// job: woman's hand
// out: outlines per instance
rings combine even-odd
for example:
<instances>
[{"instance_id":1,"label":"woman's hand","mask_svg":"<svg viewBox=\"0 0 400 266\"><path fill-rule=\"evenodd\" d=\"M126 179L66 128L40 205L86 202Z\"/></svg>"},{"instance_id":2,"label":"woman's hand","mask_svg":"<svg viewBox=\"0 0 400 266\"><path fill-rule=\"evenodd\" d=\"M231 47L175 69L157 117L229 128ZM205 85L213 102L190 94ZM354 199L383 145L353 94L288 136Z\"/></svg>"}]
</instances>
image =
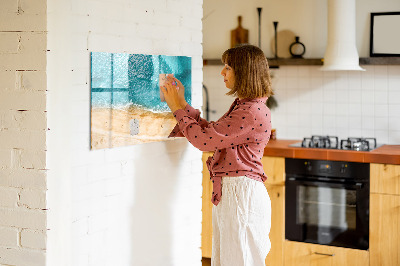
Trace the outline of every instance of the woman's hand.
<instances>
[{"instance_id":1,"label":"woman's hand","mask_svg":"<svg viewBox=\"0 0 400 266\"><path fill-rule=\"evenodd\" d=\"M187 103L185 99L185 89L183 85L180 80L179 80L173 76L169 76L166 78L172 81L175 81L179 89L178 90L178 94L180 105L184 108L186 107Z\"/></svg>"},{"instance_id":2,"label":"woman's hand","mask_svg":"<svg viewBox=\"0 0 400 266\"><path fill-rule=\"evenodd\" d=\"M164 85L161 89L164 95L165 100L167 104L173 113L177 110L180 109L184 109L186 106L186 101L184 101L184 88L181 82L175 78L168 76L166 81ZM183 102L182 99L182 93L183 95Z\"/></svg>"}]
</instances>

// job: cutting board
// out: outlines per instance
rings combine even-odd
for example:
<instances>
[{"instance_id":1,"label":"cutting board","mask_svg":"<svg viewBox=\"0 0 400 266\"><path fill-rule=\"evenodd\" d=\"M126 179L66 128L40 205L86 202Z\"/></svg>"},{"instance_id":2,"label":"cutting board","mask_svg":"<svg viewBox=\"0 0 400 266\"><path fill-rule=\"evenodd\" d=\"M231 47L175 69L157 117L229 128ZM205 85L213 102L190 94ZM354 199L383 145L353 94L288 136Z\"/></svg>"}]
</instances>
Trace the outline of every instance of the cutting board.
<instances>
[{"instance_id":1,"label":"cutting board","mask_svg":"<svg viewBox=\"0 0 400 266\"><path fill-rule=\"evenodd\" d=\"M235 47L239 44L241 44L248 43L249 37L249 32L248 30L243 28L241 24L242 18L241 16L238 16L238 27L235 29L231 31L231 48Z\"/></svg>"}]
</instances>

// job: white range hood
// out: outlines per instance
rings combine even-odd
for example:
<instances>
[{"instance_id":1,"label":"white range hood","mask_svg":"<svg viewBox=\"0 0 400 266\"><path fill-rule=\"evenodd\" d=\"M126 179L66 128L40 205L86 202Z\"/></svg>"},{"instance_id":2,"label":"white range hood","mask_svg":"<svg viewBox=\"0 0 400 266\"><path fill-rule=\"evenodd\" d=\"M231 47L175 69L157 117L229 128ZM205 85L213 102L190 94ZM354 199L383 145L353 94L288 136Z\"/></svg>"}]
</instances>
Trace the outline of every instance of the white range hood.
<instances>
[{"instance_id":1,"label":"white range hood","mask_svg":"<svg viewBox=\"0 0 400 266\"><path fill-rule=\"evenodd\" d=\"M323 64L320 70L327 71L354 70L361 71L366 71L359 66L359 58L356 46L356 21L355 17L356 13L355 6L356 8L355 0L328 0L328 41Z\"/></svg>"}]
</instances>

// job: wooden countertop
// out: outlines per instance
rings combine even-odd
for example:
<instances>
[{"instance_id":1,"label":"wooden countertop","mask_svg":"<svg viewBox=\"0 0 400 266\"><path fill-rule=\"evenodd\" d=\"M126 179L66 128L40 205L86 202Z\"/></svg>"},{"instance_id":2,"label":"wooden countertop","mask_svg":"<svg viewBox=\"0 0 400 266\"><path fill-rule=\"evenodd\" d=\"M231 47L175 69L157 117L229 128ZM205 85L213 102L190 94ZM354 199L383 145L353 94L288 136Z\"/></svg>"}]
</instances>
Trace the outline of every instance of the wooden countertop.
<instances>
[{"instance_id":1,"label":"wooden countertop","mask_svg":"<svg viewBox=\"0 0 400 266\"><path fill-rule=\"evenodd\" d=\"M356 162L374 163L395 164L400 164L400 145L384 145L378 148L368 152L362 151L340 150L310 148L290 147L289 145L302 141L300 140L270 140L264 151L264 156L271 156L291 158L311 159L322 160L347 161Z\"/></svg>"}]
</instances>

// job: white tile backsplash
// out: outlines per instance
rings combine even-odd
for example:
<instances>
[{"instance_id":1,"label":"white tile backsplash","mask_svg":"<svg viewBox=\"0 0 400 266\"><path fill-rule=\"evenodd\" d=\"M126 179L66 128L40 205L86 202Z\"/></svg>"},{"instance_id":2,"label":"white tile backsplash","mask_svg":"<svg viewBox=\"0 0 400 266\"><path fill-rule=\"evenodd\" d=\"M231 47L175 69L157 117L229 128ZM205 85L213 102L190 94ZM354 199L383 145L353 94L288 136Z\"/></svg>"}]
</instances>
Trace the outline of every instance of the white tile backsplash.
<instances>
[{"instance_id":1,"label":"white tile backsplash","mask_svg":"<svg viewBox=\"0 0 400 266\"><path fill-rule=\"evenodd\" d=\"M362 89L361 93L362 103L365 104L373 104L374 102L374 91L370 91L368 90Z\"/></svg>"},{"instance_id":2,"label":"white tile backsplash","mask_svg":"<svg viewBox=\"0 0 400 266\"><path fill-rule=\"evenodd\" d=\"M374 85L375 91L387 91L388 87L388 78L386 77L387 78L379 76L377 77L376 77L374 81Z\"/></svg>"},{"instance_id":3,"label":"white tile backsplash","mask_svg":"<svg viewBox=\"0 0 400 266\"><path fill-rule=\"evenodd\" d=\"M292 89L299 88L298 79L297 77L292 77L290 76L286 78L286 85L288 89Z\"/></svg>"},{"instance_id":4,"label":"white tile backsplash","mask_svg":"<svg viewBox=\"0 0 400 266\"><path fill-rule=\"evenodd\" d=\"M307 76L302 76L298 78L298 86L299 88L303 88L307 90L311 89L310 88L310 79L309 75Z\"/></svg>"},{"instance_id":5,"label":"white tile backsplash","mask_svg":"<svg viewBox=\"0 0 400 266\"><path fill-rule=\"evenodd\" d=\"M364 104L364 103L361 105L362 109L362 114L361 112L362 117L367 117L371 118L373 117L375 112L374 111L374 105L372 104Z\"/></svg>"},{"instance_id":6,"label":"white tile backsplash","mask_svg":"<svg viewBox=\"0 0 400 266\"><path fill-rule=\"evenodd\" d=\"M388 135L388 131L386 130L375 130L375 136L378 142L378 145L382 143L383 145L383 143L387 143L389 142Z\"/></svg>"},{"instance_id":7,"label":"white tile backsplash","mask_svg":"<svg viewBox=\"0 0 400 266\"><path fill-rule=\"evenodd\" d=\"M387 90L379 90L377 91L376 89L374 96L374 100L376 104L384 104L388 102L388 94Z\"/></svg>"},{"instance_id":8,"label":"white tile backsplash","mask_svg":"<svg viewBox=\"0 0 400 266\"><path fill-rule=\"evenodd\" d=\"M282 66L278 69L271 70L273 76L273 87L278 104L278 108L272 110L272 127L277 129L277 137L283 139L299 139L311 135L336 135L340 138L355 137L376 137L379 143L394 144L400 144L400 66L384 65L364 65L365 71L342 71L334 72L320 71L318 66ZM220 81L219 72L215 74L207 70L207 65L204 69L204 83L216 91L227 91ZM212 96L210 102L210 108L215 109L219 106L228 106L234 99L224 96L215 100ZM213 117L218 118L222 115L226 108L221 108Z\"/></svg>"},{"instance_id":9,"label":"white tile backsplash","mask_svg":"<svg viewBox=\"0 0 400 266\"><path fill-rule=\"evenodd\" d=\"M338 102L337 104L336 102L336 114L340 116L343 116L347 118L349 107L349 105L345 103Z\"/></svg>"},{"instance_id":10,"label":"white tile backsplash","mask_svg":"<svg viewBox=\"0 0 400 266\"><path fill-rule=\"evenodd\" d=\"M349 96L349 92L350 91L341 89L337 91L336 100L337 103L342 103L348 105L349 101L350 102Z\"/></svg>"},{"instance_id":11,"label":"white tile backsplash","mask_svg":"<svg viewBox=\"0 0 400 266\"><path fill-rule=\"evenodd\" d=\"M298 75L298 70L299 68L295 66L289 66L285 67L286 69L287 70L283 73L282 74L287 77L297 77Z\"/></svg>"},{"instance_id":12,"label":"white tile backsplash","mask_svg":"<svg viewBox=\"0 0 400 266\"><path fill-rule=\"evenodd\" d=\"M400 117L393 117L389 119L389 124L388 122L389 130L397 131L400 131Z\"/></svg>"},{"instance_id":13,"label":"white tile backsplash","mask_svg":"<svg viewBox=\"0 0 400 266\"><path fill-rule=\"evenodd\" d=\"M396 91L400 90L400 74L397 74L395 77L394 75L389 77L388 82L388 90L391 91Z\"/></svg>"},{"instance_id":14,"label":"white tile backsplash","mask_svg":"<svg viewBox=\"0 0 400 266\"><path fill-rule=\"evenodd\" d=\"M390 104L399 105L400 103L400 87L399 90L396 91L392 90L394 91L389 91L388 94L388 103Z\"/></svg>"},{"instance_id":15,"label":"white tile backsplash","mask_svg":"<svg viewBox=\"0 0 400 266\"><path fill-rule=\"evenodd\" d=\"M335 103L327 103L323 105L323 114L324 116L335 115L336 113L336 108Z\"/></svg>"},{"instance_id":16,"label":"white tile backsplash","mask_svg":"<svg viewBox=\"0 0 400 266\"><path fill-rule=\"evenodd\" d=\"M379 131L380 128L388 128L389 121L388 117L375 117L375 125L376 131Z\"/></svg>"},{"instance_id":17,"label":"white tile backsplash","mask_svg":"<svg viewBox=\"0 0 400 266\"><path fill-rule=\"evenodd\" d=\"M398 143L396 144L400 143L400 131L389 131L389 138L387 143Z\"/></svg>"},{"instance_id":18,"label":"white tile backsplash","mask_svg":"<svg viewBox=\"0 0 400 266\"><path fill-rule=\"evenodd\" d=\"M375 107L375 117L383 117L388 118L388 105L386 104L376 104Z\"/></svg>"},{"instance_id":19,"label":"white tile backsplash","mask_svg":"<svg viewBox=\"0 0 400 266\"><path fill-rule=\"evenodd\" d=\"M388 66L386 65L378 65L374 66L374 76L376 80L378 78L381 77L385 79L387 79L388 71Z\"/></svg>"},{"instance_id":20,"label":"white tile backsplash","mask_svg":"<svg viewBox=\"0 0 400 266\"><path fill-rule=\"evenodd\" d=\"M350 90L348 91L348 95L349 103L356 103L360 104L362 100L362 90L360 89L358 90Z\"/></svg>"},{"instance_id":21,"label":"white tile backsplash","mask_svg":"<svg viewBox=\"0 0 400 266\"><path fill-rule=\"evenodd\" d=\"M350 91L355 90L361 90L361 72L357 71L353 71L348 73L348 87Z\"/></svg>"},{"instance_id":22,"label":"white tile backsplash","mask_svg":"<svg viewBox=\"0 0 400 266\"><path fill-rule=\"evenodd\" d=\"M348 128L348 120L349 122L348 116L342 116L337 119L336 120L336 127L337 129L346 130L347 132Z\"/></svg>"},{"instance_id":23,"label":"white tile backsplash","mask_svg":"<svg viewBox=\"0 0 400 266\"><path fill-rule=\"evenodd\" d=\"M389 117L399 117L400 115L400 104L389 104L388 107Z\"/></svg>"},{"instance_id":24,"label":"white tile backsplash","mask_svg":"<svg viewBox=\"0 0 400 266\"><path fill-rule=\"evenodd\" d=\"M370 116L363 116L362 119L362 129L365 130L374 130L375 126L374 119ZM365 137L367 136L362 136Z\"/></svg>"}]
</instances>

